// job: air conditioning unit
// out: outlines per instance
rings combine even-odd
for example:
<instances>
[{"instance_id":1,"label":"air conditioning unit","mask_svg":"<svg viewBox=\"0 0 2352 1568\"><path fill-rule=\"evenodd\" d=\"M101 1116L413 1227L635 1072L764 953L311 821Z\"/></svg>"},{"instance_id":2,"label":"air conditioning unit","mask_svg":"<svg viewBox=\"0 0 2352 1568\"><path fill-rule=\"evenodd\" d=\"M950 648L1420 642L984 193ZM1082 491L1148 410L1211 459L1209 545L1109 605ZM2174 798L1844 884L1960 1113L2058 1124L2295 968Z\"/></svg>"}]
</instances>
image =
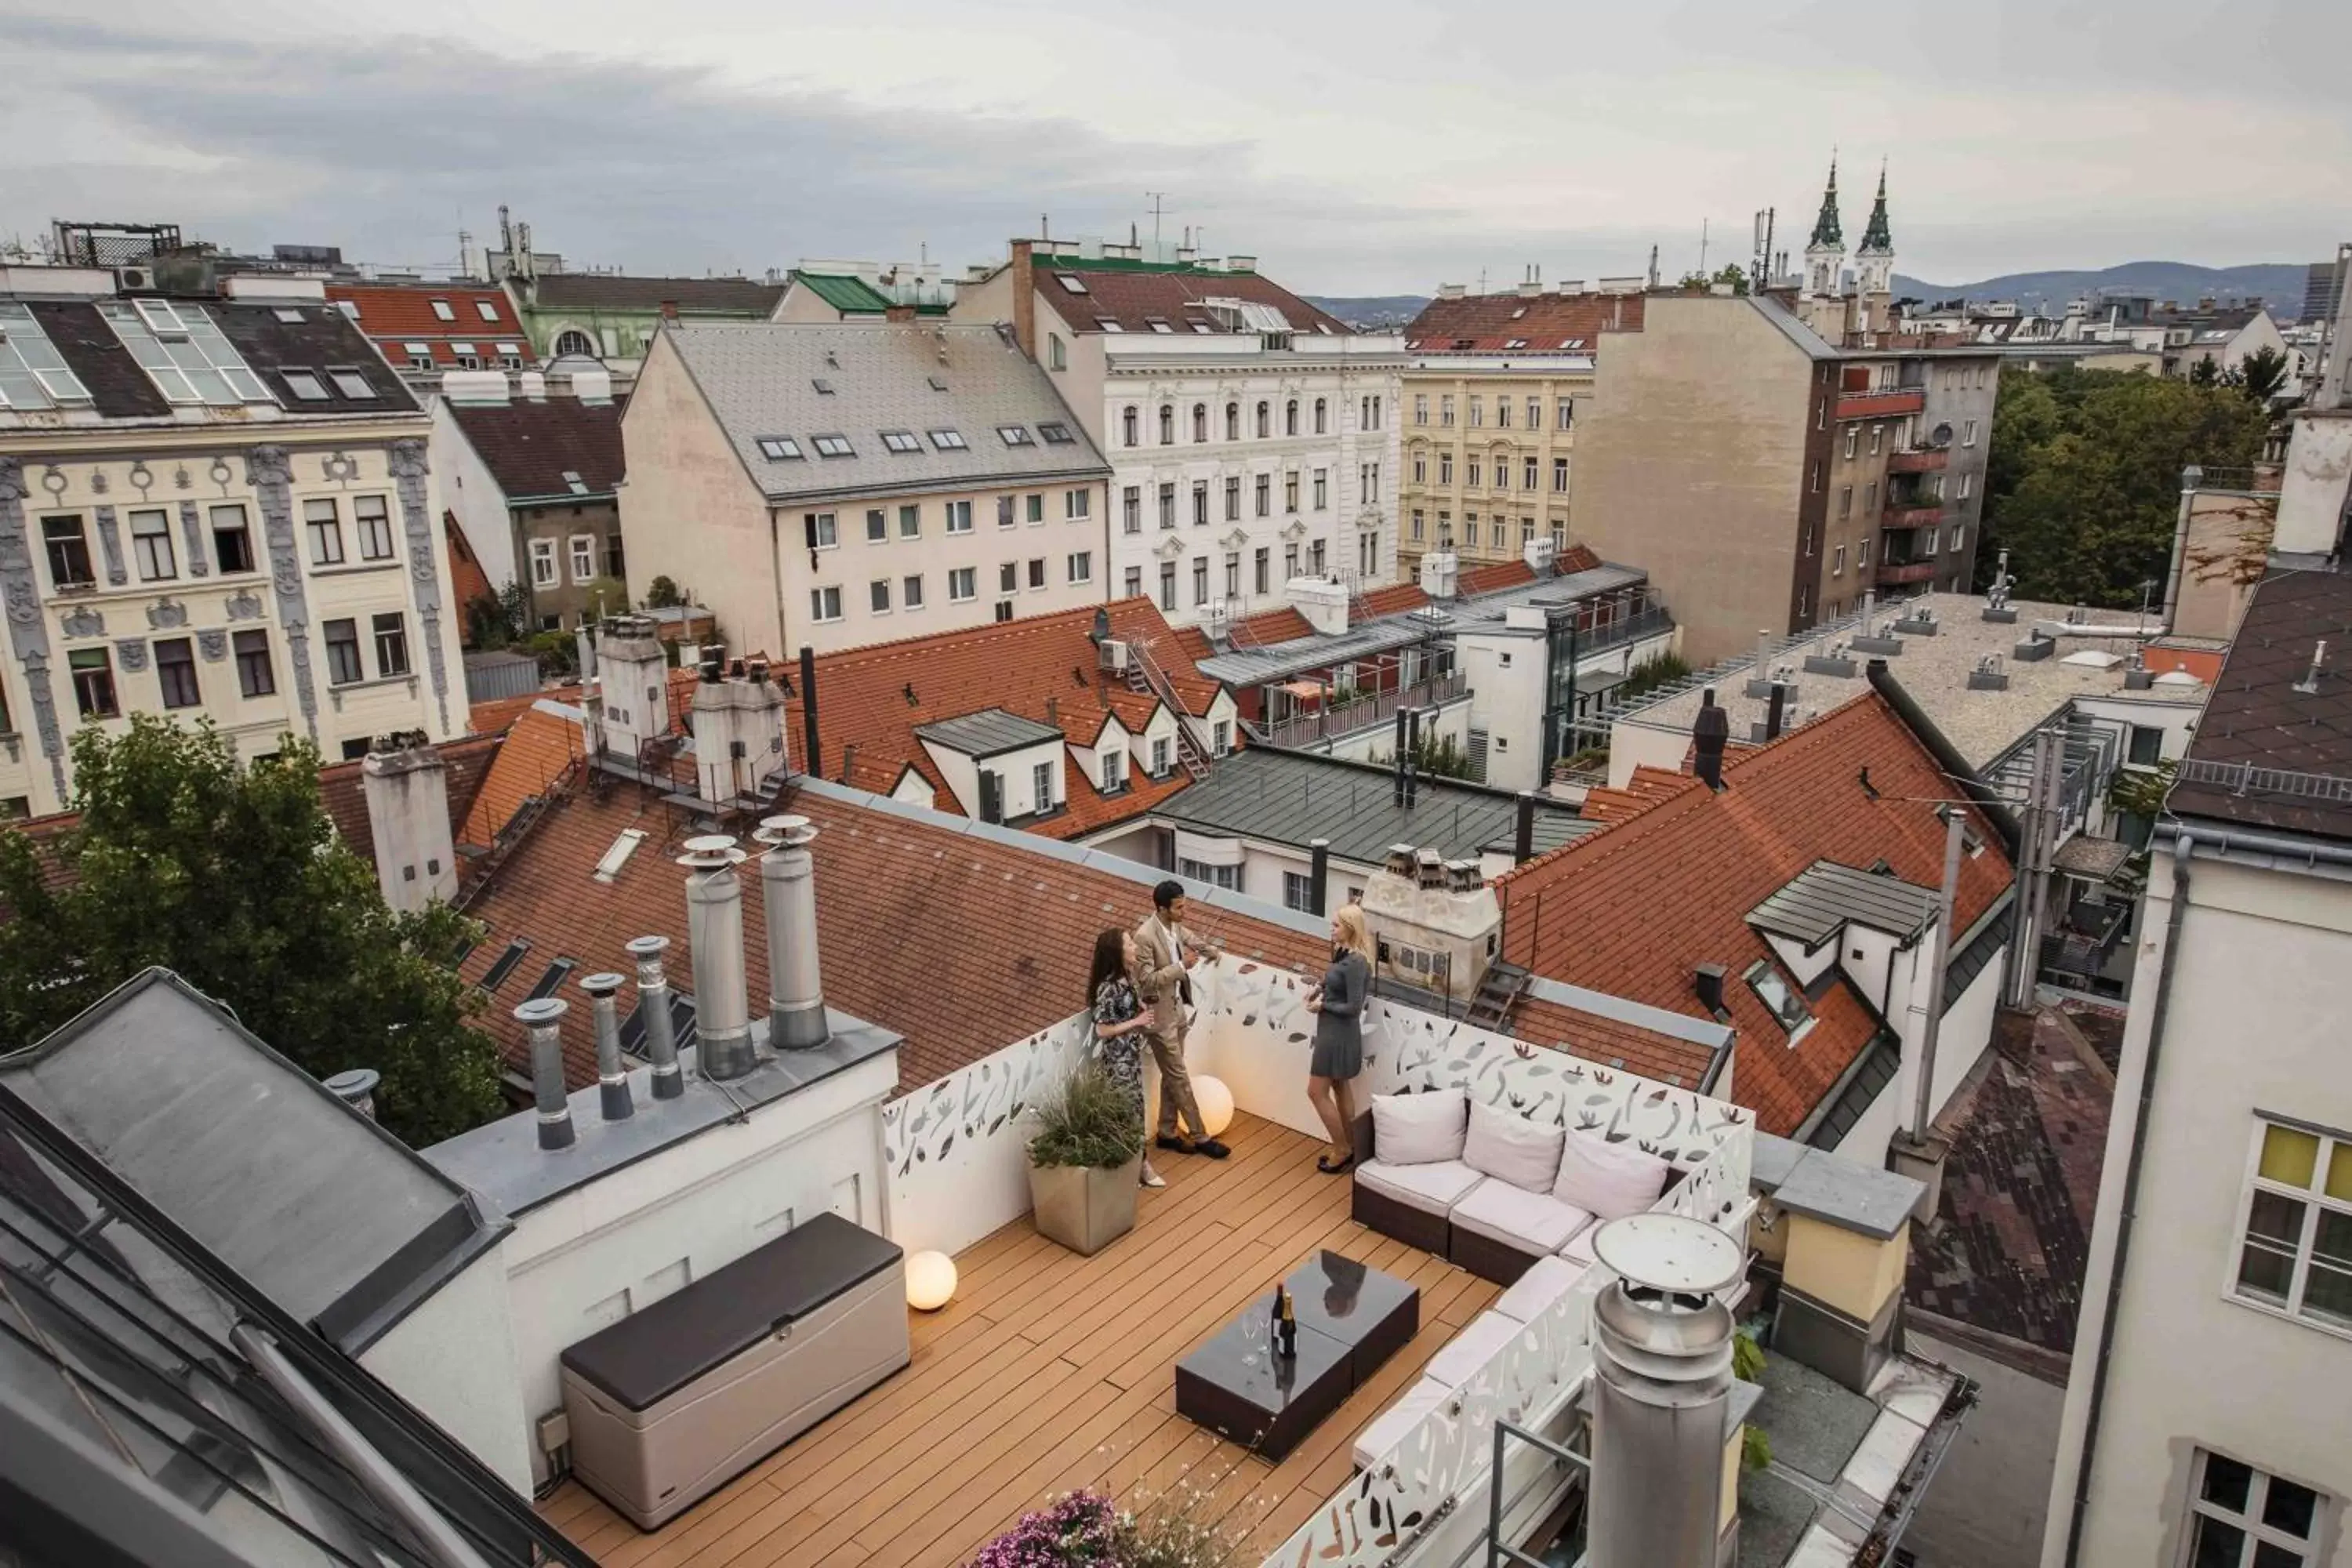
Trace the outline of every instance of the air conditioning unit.
<instances>
[{"instance_id":1,"label":"air conditioning unit","mask_svg":"<svg viewBox=\"0 0 2352 1568\"><path fill-rule=\"evenodd\" d=\"M1108 673L1124 674L1129 667L1130 653L1129 645L1122 639L1107 638L1098 645L1098 658L1100 669Z\"/></svg>"},{"instance_id":2,"label":"air conditioning unit","mask_svg":"<svg viewBox=\"0 0 2352 1568\"><path fill-rule=\"evenodd\" d=\"M156 287L153 268L142 266L126 266L114 268L114 278L117 289L124 292L152 290Z\"/></svg>"}]
</instances>

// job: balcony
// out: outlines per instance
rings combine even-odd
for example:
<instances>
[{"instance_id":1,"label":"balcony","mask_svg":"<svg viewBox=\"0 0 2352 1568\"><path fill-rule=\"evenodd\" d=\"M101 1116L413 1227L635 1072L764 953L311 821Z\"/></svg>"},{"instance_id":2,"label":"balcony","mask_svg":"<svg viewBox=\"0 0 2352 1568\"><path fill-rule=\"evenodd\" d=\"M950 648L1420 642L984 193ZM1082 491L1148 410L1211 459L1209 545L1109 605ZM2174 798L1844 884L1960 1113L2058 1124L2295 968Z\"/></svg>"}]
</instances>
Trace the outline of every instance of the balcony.
<instances>
[{"instance_id":1,"label":"balcony","mask_svg":"<svg viewBox=\"0 0 2352 1568\"><path fill-rule=\"evenodd\" d=\"M1900 504L1891 499L1883 513L1882 527L1891 531L1907 530L1937 524L1942 521L1943 510L1941 503L1935 501L1908 504Z\"/></svg>"},{"instance_id":2,"label":"balcony","mask_svg":"<svg viewBox=\"0 0 2352 1568\"><path fill-rule=\"evenodd\" d=\"M1876 570L1875 582L1882 586L1912 584L1930 581L1937 575L1940 568L1937 561L1927 559L1912 562L1896 562L1882 561Z\"/></svg>"},{"instance_id":3,"label":"balcony","mask_svg":"<svg viewBox=\"0 0 2352 1568\"><path fill-rule=\"evenodd\" d=\"M1265 728L1262 738L1265 742L1283 747L1307 747L1391 723L1399 706L1411 708L1440 705L1461 699L1466 691L1466 679L1460 671L1453 671L1420 681L1407 688L1381 690L1290 717Z\"/></svg>"},{"instance_id":4,"label":"balcony","mask_svg":"<svg viewBox=\"0 0 2352 1568\"><path fill-rule=\"evenodd\" d=\"M1834 416L1839 421L1899 417L1924 412L1925 393L1920 389L1892 388L1875 391L1845 393L1839 396Z\"/></svg>"},{"instance_id":5,"label":"balcony","mask_svg":"<svg viewBox=\"0 0 2352 1568\"><path fill-rule=\"evenodd\" d=\"M1949 452L1948 447L1938 447L1901 448L1890 454L1886 470L1891 474L1942 472L1948 466Z\"/></svg>"}]
</instances>

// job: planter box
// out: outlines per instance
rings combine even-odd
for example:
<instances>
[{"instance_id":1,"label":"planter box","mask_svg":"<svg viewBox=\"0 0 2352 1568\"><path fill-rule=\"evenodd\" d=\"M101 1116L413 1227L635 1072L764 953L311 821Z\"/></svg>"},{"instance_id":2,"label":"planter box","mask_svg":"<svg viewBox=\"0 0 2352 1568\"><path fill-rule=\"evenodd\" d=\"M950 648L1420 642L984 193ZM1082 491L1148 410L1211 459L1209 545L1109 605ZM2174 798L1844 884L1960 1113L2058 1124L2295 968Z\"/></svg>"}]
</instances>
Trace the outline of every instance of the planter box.
<instances>
[{"instance_id":1,"label":"planter box","mask_svg":"<svg viewBox=\"0 0 2352 1568\"><path fill-rule=\"evenodd\" d=\"M1078 1254L1090 1256L1134 1227L1142 1157L1114 1169L1089 1167L1030 1167L1029 1176L1035 1228L1041 1234Z\"/></svg>"}]
</instances>

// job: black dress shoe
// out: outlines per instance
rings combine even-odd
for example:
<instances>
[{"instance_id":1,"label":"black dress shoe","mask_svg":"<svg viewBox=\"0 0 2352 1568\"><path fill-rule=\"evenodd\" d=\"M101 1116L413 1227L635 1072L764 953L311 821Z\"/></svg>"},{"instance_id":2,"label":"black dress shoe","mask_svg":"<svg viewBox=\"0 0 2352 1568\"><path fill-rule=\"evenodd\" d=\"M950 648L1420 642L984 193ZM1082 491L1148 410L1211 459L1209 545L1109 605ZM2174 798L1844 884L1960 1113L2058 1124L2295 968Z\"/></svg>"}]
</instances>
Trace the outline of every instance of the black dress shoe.
<instances>
[{"instance_id":1,"label":"black dress shoe","mask_svg":"<svg viewBox=\"0 0 2352 1568\"><path fill-rule=\"evenodd\" d=\"M1182 1153L1191 1153L1199 1152L1198 1146L1174 1135L1162 1134L1156 1137L1154 1142L1158 1148Z\"/></svg>"},{"instance_id":2,"label":"black dress shoe","mask_svg":"<svg viewBox=\"0 0 2352 1568\"><path fill-rule=\"evenodd\" d=\"M1204 1138L1192 1144L1191 1151L1214 1160L1223 1160L1228 1157L1230 1152L1227 1146L1213 1138Z\"/></svg>"}]
</instances>

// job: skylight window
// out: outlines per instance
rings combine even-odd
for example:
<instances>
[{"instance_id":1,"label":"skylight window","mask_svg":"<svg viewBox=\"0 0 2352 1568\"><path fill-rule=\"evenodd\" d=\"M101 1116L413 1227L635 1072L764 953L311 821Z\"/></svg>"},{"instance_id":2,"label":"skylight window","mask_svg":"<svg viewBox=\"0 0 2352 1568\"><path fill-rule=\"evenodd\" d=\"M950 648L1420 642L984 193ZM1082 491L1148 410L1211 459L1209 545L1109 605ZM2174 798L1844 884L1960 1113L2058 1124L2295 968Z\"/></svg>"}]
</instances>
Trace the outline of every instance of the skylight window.
<instances>
[{"instance_id":1,"label":"skylight window","mask_svg":"<svg viewBox=\"0 0 2352 1568\"><path fill-rule=\"evenodd\" d=\"M1745 973L1746 983L1790 1036L1791 1044L1811 1019L1809 1006L1801 994L1795 990L1768 960L1759 960Z\"/></svg>"},{"instance_id":2,"label":"skylight window","mask_svg":"<svg viewBox=\"0 0 2352 1568\"><path fill-rule=\"evenodd\" d=\"M1582 350L1585 346L1585 340L1579 338L1563 341L1561 347L1567 350Z\"/></svg>"},{"instance_id":3,"label":"skylight window","mask_svg":"<svg viewBox=\"0 0 2352 1568\"><path fill-rule=\"evenodd\" d=\"M951 428L935 428L929 431L929 437L935 448L942 451L968 449L967 443L958 429Z\"/></svg>"},{"instance_id":4,"label":"skylight window","mask_svg":"<svg viewBox=\"0 0 2352 1568\"><path fill-rule=\"evenodd\" d=\"M1331 331L1328 323L1318 321L1315 326L1318 335L1332 335Z\"/></svg>"},{"instance_id":5,"label":"skylight window","mask_svg":"<svg viewBox=\"0 0 2352 1568\"><path fill-rule=\"evenodd\" d=\"M347 300L336 300L337 307L346 319L355 322L360 320L361 307L357 301Z\"/></svg>"},{"instance_id":6,"label":"skylight window","mask_svg":"<svg viewBox=\"0 0 2352 1568\"><path fill-rule=\"evenodd\" d=\"M1174 330L1167 320L1158 317L1146 317L1146 323L1153 333L1172 335Z\"/></svg>"},{"instance_id":7,"label":"skylight window","mask_svg":"<svg viewBox=\"0 0 2352 1568\"><path fill-rule=\"evenodd\" d=\"M500 319L494 304L490 300L478 299L474 301L479 317L483 321L495 323Z\"/></svg>"},{"instance_id":8,"label":"skylight window","mask_svg":"<svg viewBox=\"0 0 2352 1568\"><path fill-rule=\"evenodd\" d=\"M87 405L92 402L91 395L68 368L29 308L19 301L0 301L0 406L17 408Z\"/></svg>"},{"instance_id":9,"label":"skylight window","mask_svg":"<svg viewBox=\"0 0 2352 1568\"><path fill-rule=\"evenodd\" d=\"M1523 319L1526 313L1526 308L1522 306L1515 309L1510 313L1508 319L1515 321Z\"/></svg>"},{"instance_id":10,"label":"skylight window","mask_svg":"<svg viewBox=\"0 0 2352 1568\"><path fill-rule=\"evenodd\" d=\"M282 307L274 309L272 313L277 321L286 323L299 323L305 320L304 313L298 308Z\"/></svg>"},{"instance_id":11,"label":"skylight window","mask_svg":"<svg viewBox=\"0 0 2352 1568\"><path fill-rule=\"evenodd\" d=\"M446 321L453 321L457 320L456 314L448 300L442 299L433 299L431 302L431 309L437 319Z\"/></svg>"},{"instance_id":12,"label":"skylight window","mask_svg":"<svg viewBox=\"0 0 2352 1568\"><path fill-rule=\"evenodd\" d=\"M572 493L584 495L592 493L579 472L572 470L563 470L561 476Z\"/></svg>"},{"instance_id":13,"label":"skylight window","mask_svg":"<svg viewBox=\"0 0 2352 1568\"><path fill-rule=\"evenodd\" d=\"M812 384L816 393L823 395L834 395L835 390L830 381L823 378L813 378Z\"/></svg>"},{"instance_id":14,"label":"skylight window","mask_svg":"<svg viewBox=\"0 0 2352 1568\"><path fill-rule=\"evenodd\" d=\"M881 440L889 452L904 454L919 452L922 448L920 440L909 430L885 430L880 433Z\"/></svg>"},{"instance_id":15,"label":"skylight window","mask_svg":"<svg viewBox=\"0 0 2352 1568\"><path fill-rule=\"evenodd\" d=\"M1120 333L1126 331L1125 327L1115 319L1105 317L1097 317L1097 325L1101 331L1107 333Z\"/></svg>"},{"instance_id":16,"label":"skylight window","mask_svg":"<svg viewBox=\"0 0 2352 1568\"><path fill-rule=\"evenodd\" d=\"M944 378L934 375L928 378L928 384L934 392L944 393L949 390L948 384Z\"/></svg>"},{"instance_id":17,"label":"skylight window","mask_svg":"<svg viewBox=\"0 0 2352 1568\"><path fill-rule=\"evenodd\" d=\"M1017 425L997 426L997 432L1006 447L1014 447L1034 445L1034 440L1026 427Z\"/></svg>"},{"instance_id":18,"label":"skylight window","mask_svg":"<svg viewBox=\"0 0 2352 1568\"><path fill-rule=\"evenodd\" d=\"M1087 286L1082 279L1071 273L1055 273L1056 279L1068 293L1075 295L1085 295L1088 293Z\"/></svg>"},{"instance_id":19,"label":"skylight window","mask_svg":"<svg viewBox=\"0 0 2352 1568\"><path fill-rule=\"evenodd\" d=\"M772 461L804 459L804 455L798 442L791 437L760 437L756 443L763 457Z\"/></svg>"},{"instance_id":20,"label":"skylight window","mask_svg":"<svg viewBox=\"0 0 2352 1568\"><path fill-rule=\"evenodd\" d=\"M614 881L637 847L648 836L645 830L636 828L625 828L596 864L593 876L594 880L605 883Z\"/></svg>"},{"instance_id":21,"label":"skylight window","mask_svg":"<svg viewBox=\"0 0 2352 1568\"><path fill-rule=\"evenodd\" d=\"M1528 345L1528 340L1522 338L1514 338L1507 340L1505 346L1506 350L1519 350L1526 349Z\"/></svg>"},{"instance_id":22,"label":"skylight window","mask_svg":"<svg viewBox=\"0 0 2352 1568\"><path fill-rule=\"evenodd\" d=\"M1211 323L1198 320L1191 320L1188 324L1192 331L1197 334L1214 334L1215 329Z\"/></svg>"},{"instance_id":23,"label":"skylight window","mask_svg":"<svg viewBox=\"0 0 2352 1568\"><path fill-rule=\"evenodd\" d=\"M1058 422L1042 423L1037 428L1038 434L1045 443L1055 445L1074 444L1074 437L1067 426Z\"/></svg>"},{"instance_id":24,"label":"skylight window","mask_svg":"<svg viewBox=\"0 0 2352 1568\"><path fill-rule=\"evenodd\" d=\"M377 394L362 374L354 369L329 369L328 375L336 390L347 400L375 400Z\"/></svg>"},{"instance_id":25,"label":"skylight window","mask_svg":"<svg viewBox=\"0 0 2352 1568\"><path fill-rule=\"evenodd\" d=\"M317 373L307 370L287 369L281 374L289 391L297 399L307 401L324 401L330 396L325 384Z\"/></svg>"},{"instance_id":26,"label":"skylight window","mask_svg":"<svg viewBox=\"0 0 2352 1568\"><path fill-rule=\"evenodd\" d=\"M816 435L812 438L818 456L826 458L851 457L856 456L854 447L848 437L840 434Z\"/></svg>"}]
</instances>

